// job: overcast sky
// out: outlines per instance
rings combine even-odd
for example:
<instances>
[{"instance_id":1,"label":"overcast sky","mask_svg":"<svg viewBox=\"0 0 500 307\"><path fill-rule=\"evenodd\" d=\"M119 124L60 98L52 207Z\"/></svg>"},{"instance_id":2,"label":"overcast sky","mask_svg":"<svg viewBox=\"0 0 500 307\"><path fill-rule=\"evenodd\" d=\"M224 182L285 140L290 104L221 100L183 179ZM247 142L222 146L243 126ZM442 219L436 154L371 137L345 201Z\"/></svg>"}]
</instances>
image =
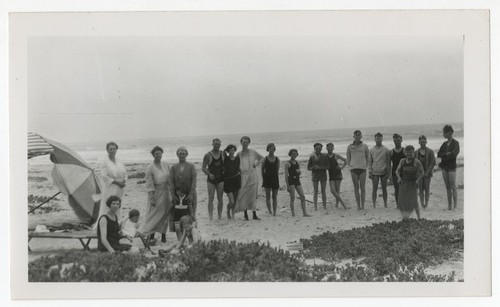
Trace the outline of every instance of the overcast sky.
<instances>
[{"instance_id":1,"label":"overcast sky","mask_svg":"<svg viewBox=\"0 0 500 307\"><path fill-rule=\"evenodd\" d=\"M178 136L344 128L454 122L463 122L463 37L453 36L205 36L123 37L75 37L31 37L28 42L28 130L63 142Z\"/></svg>"}]
</instances>

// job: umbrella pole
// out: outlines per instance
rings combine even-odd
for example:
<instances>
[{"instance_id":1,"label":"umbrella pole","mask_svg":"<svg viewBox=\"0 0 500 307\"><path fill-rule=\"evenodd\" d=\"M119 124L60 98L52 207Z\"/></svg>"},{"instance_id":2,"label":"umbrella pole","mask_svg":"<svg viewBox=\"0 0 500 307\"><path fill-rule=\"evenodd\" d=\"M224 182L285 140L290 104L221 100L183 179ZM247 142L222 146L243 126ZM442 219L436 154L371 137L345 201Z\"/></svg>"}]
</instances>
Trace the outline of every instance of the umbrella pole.
<instances>
[{"instance_id":1,"label":"umbrella pole","mask_svg":"<svg viewBox=\"0 0 500 307\"><path fill-rule=\"evenodd\" d=\"M32 209L28 212L28 214L31 213L43 205L48 202L61 193L62 192L59 192L55 194L51 197L36 207Z\"/></svg>"}]
</instances>

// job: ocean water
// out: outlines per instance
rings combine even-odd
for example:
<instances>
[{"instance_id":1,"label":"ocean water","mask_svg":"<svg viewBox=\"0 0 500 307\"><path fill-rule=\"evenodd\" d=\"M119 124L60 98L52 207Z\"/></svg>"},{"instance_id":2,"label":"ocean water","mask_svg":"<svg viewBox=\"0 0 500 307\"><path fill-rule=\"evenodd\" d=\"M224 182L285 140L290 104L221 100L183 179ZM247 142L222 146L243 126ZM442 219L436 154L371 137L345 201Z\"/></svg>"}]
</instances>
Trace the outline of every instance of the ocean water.
<instances>
[{"instance_id":1,"label":"ocean water","mask_svg":"<svg viewBox=\"0 0 500 307\"><path fill-rule=\"evenodd\" d=\"M178 137L118 140L119 149L116 156L125 163L143 163L153 161L150 151L154 146L159 145L164 149L163 160L172 163L178 161L175 152L179 146L184 146L189 150L188 161L201 163L205 153L211 150L212 139L218 137L222 142L222 150L229 144L235 144L239 151L241 147L239 142L242 135L219 135L184 137ZM335 146L334 152L344 156L348 145L353 141L353 133L354 129L336 129L305 131L276 132L247 134L251 139L250 148L254 149L263 155L267 154L266 149L267 143L274 143L277 149L275 154L283 161L288 159L288 152L292 147L299 151L299 160L307 158L313 151L313 144L317 142L323 143L325 153L327 143L332 142ZM363 135L363 141L370 147L374 145L374 133L381 132L384 136L384 145L390 149L394 147L392 140L392 134L397 133L403 136L403 146L412 145L418 148L418 139L419 135L426 135L428 142L427 146L436 152L444 141L442 134L443 124L434 124L430 125L406 126L377 127L361 128ZM106 155L105 142L76 142L65 144L79 153L85 161L92 164L101 162ZM461 150L458 158L463 158L464 141L463 136L463 123L453 123L454 133L454 138L460 142ZM51 164L47 156L31 158L29 164Z\"/></svg>"}]
</instances>

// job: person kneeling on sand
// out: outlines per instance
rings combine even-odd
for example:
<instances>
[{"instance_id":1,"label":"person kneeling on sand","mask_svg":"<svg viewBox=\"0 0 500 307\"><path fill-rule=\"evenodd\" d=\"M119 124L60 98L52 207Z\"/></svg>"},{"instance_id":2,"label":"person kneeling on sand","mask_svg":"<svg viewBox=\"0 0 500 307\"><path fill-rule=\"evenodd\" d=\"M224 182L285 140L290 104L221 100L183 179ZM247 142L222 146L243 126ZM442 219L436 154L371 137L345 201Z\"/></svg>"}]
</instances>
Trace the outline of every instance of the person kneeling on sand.
<instances>
[{"instance_id":1,"label":"person kneeling on sand","mask_svg":"<svg viewBox=\"0 0 500 307\"><path fill-rule=\"evenodd\" d=\"M159 256L164 257L166 253L177 251L184 247L184 246L189 247L198 244L202 241L201 235L199 231L195 226L195 221L193 217L189 215L184 215L180 220L180 230L182 233L182 235L178 242L176 242L170 245L165 249L159 250Z\"/></svg>"}]
</instances>

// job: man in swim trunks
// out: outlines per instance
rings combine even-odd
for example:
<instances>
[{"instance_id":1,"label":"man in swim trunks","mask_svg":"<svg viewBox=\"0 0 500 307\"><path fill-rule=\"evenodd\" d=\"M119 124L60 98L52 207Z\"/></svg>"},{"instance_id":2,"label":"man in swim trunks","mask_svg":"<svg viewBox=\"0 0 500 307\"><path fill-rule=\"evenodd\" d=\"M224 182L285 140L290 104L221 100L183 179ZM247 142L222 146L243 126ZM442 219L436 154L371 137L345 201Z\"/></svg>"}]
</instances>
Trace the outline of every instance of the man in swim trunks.
<instances>
[{"instance_id":1,"label":"man in swim trunks","mask_svg":"<svg viewBox=\"0 0 500 307\"><path fill-rule=\"evenodd\" d=\"M217 191L217 201L218 199L217 209L218 217L219 221L222 217L223 205L223 189L224 185L223 170L223 166L224 158L223 153L220 149L221 145L221 139L215 138L212 143L213 149L205 154L203 161L202 167L202 171L207 175L207 186L209 198L208 207L209 215L209 219L213 221L213 214L214 208L213 203L214 201L215 191Z\"/></svg>"},{"instance_id":2,"label":"man in swim trunks","mask_svg":"<svg viewBox=\"0 0 500 307\"><path fill-rule=\"evenodd\" d=\"M383 139L383 135L379 132L374 135L376 145L370 149L369 162L369 177L372 181L373 185L372 194L372 201L374 209L376 206L377 193L379 181L381 182L382 189L383 195L384 205L387 209L387 180L390 173L390 164L391 166L390 157L390 153L389 149L382 144Z\"/></svg>"}]
</instances>

